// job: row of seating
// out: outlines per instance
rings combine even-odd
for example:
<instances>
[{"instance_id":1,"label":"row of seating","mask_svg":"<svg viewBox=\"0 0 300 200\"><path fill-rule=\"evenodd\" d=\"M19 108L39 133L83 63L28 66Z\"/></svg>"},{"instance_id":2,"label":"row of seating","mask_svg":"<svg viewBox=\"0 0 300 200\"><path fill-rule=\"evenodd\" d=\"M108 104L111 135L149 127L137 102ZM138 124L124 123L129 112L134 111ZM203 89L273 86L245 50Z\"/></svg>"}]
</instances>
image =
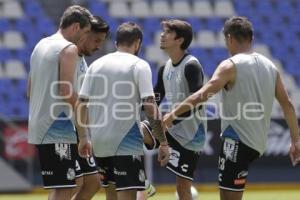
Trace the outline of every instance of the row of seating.
<instances>
[{"instance_id":1,"label":"row of seating","mask_svg":"<svg viewBox=\"0 0 300 200\"><path fill-rule=\"evenodd\" d=\"M157 0L153 1L107 1L109 13L108 14L113 17L121 18L123 17L132 16L144 18L149 17L167 17L171 16L182 17L188 17L192 16L203 17L215 16L222 17L226 17L231 16L235 14L231 1L225 0L216 1L212 5L210 1L201 1L197 0L193 1L174 1ZM106 13L106 7L101 5L97 2L91 3L90 7L94 10L100 10L97 12Z\"/></svg>"}]
</instances>

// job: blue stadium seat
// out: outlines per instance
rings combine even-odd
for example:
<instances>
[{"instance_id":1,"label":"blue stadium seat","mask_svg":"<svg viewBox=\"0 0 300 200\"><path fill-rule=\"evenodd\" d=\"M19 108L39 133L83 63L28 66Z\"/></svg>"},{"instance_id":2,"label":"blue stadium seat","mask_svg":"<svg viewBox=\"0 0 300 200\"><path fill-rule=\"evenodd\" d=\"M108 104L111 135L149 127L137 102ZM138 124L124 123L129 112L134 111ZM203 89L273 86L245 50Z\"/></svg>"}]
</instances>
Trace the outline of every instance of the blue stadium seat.
<instances>
[{"instance_id":1,"label":"blue stadium seat","mask_svg":"<svg viewBox=\"0 0 300 200\"><path fill-rule=\"evenodd\" d=\"M8 19L4 18L0 18L0 33L2 33L6 31L10 30L10 23Z\"/></svg>"},{"instance_id":2,"label":"blue stadium seat","mask_svg":"<svg viewBox=\"0 0 300 200\"><path fill-rule=\"evenodd\" d=\"M21 18L16 20L14 24L14 29L21 32L21 33L25 34L32 31L34 28L34 26L32 20L29 18L28 18L24 17L26 18Z\"/></svg>"},{"instance_id":3,"label":"blue stadium seat","mask_svg":"<svg viewBox=\"0 0 300 200\"><path fill-rule=\"evenodd\" d=\"M44 12L43 11L43 10L38 2L39 1L30 0L26 0L28 1L24 2L24 9L26 16L33 18L37 18L36 19L40 18L44 18L45 16Z\"/></svg>"},{"instance_id":4,"label":"blue stadium seat","mask_svg":"<svg viewBox=\"0 0 300 200\"><path fill-rule=\"evenodd\" d=\"M12 57L12 52L9 50L5 48L1 48L0 46L0 62L3 62L7 60L12 58L13 56Z\"/></svg>"},{"instance_id":5,"label":"blue stadium seat","mask_svg":"<svg viewBox=\"0 0 300 200\"><path fill-rule=\"evenodd\" d=\"M151 17L150 18L146 18L144 21L143 25L144 29L144 31L146 31L150 33L152 33L156 32L156 31L161 29L160 21L159 18Z\"/></svg>"}]
</instances>

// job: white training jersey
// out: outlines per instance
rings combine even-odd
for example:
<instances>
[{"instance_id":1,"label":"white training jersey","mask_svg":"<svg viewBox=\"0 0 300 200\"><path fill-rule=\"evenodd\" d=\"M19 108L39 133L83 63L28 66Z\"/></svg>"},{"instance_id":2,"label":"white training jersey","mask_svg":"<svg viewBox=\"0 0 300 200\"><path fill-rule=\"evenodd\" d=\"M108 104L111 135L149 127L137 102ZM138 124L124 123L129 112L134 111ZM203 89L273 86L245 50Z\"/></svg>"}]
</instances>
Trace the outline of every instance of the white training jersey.
<instances>
[{"instance_id":1,"label":"white training jersey","mask_svg":"<svg viewBox=\"0 0 300 200\"><path fill-rule=\"evenodd\" d=\"M154 96L152 84L152 77L150 67L148 63L134 55L127 53L117 51L100 58L91 64L87 71L79 96L82 98L89 98L88 104L91 139L95 156L100 157L105 157L119 155L143 155L143 137L140 131L140 119L141 99L150 96Z\"/></svg>"},{"instance_id":2,"label":"white training jersey","mask_svg":"<svg viewBox=\"0 0 300 200\"><path fill-rule=\"evenodd\" d=\"M63 38L61 34L57 33L49 37L42 39L35 47L32 53L30 63L30 74L31 84L29 105L30 103L29 112L29 134L28 139L29 143L36 144L67 143L76 143L76 136L74 126L70 118L72 115L72 109L63 100L59 94L58 90L59 72L59 58L61 51L72 43Z\"/></svg>"},{"instance_id":3,"label":"white training jersey","mask_svg":"<svg viewBox=\"0 0 300 200\"><path fill-rule=\"evenodd\" d=\"M261 155L265 151L267 142L267 135L270 124L271 114L273 103L275 96L275 90L278 70L270 60L262 55L254 52L255 53L244 54L246 53L237 54L229 59L235 64L236 70L236 79L233 88L229 90L223 89L221 102L223 103L221 116L222 128L222 137L230 137L234 139L242 141L243 143L259 152Z\"/></svg>"}]
</instances>

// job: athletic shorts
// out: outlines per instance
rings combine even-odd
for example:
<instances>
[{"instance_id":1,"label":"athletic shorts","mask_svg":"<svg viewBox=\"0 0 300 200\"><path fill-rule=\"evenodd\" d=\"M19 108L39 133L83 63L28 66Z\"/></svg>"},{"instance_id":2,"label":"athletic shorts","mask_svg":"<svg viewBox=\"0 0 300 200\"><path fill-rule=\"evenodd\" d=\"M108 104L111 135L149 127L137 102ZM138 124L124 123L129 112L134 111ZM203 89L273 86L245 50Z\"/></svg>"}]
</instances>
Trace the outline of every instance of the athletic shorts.
<instances>
[{"instance_id":1,"label":"athletic shorts","mask_svg":"<svg viewBox=\"0 0 300 200\"><path fill-rule=\"evenodd\" d=\"M98 165L101 176L101 182L103 187L108 187L108 184L114 184L116 187L116 191L131 190L145 190L145 178L146 180L145 174L143 156L137 156L127 155L129 156L124 156L102 157L95 157L97 165Z\"/></svg>"},{"instance_id":2,"label":"athletic shorts","mask_svg":"<svg viewBox=\"0 0 300 200\"><path fill-rule=\"evenodd\" d=\"M77 144L70 144L58 143L56 144L46 144L36 145L38 152L40 163L41 168L41 172L45 189L68 188L76 187L75 178L75 161L77 154Z\"/></svg>"},{"instance_id":3,"label":"athletic shorts","mask_svg":"<svg viewBox=\"0 0 300 200\"><path fill-rule=\"evenodd\" d=\"M235 191L243 191L245 186L248 173L249 164L253 161L259 157L259 152L251 148L239 141L234 140L230 138L222 138L221 152L219 158L219 188L226 190Z\"/></svg>"},{"instance_id":4,"label":"athletic shorts","mask_svg":"<svg viewBox=\"0 0 300 200\"><path fill-rule=\"evenodd\" d=\"M166 167L168 169L174 173L178 176L185 178L189 180L193 180L193 176L197 163L200 153L198 152L192 151L187 149L183 147L168 133L166 133L167 138L170 148L171 153L169 162L168 163Z\"/></svg>"},{"instance_id":5,"label":"athletic shorts","mask_svg":"<svg viewBox=\"0 0 300 200\"><path fill-rule=\"evenodd\" d=\"M95 162L94 157L84 158L80 157L78 153L78 155L76 159L76 166L75 170L76 178L83 176L94 174L95 174L99 173Z\"/></svg>"}]
</instances>

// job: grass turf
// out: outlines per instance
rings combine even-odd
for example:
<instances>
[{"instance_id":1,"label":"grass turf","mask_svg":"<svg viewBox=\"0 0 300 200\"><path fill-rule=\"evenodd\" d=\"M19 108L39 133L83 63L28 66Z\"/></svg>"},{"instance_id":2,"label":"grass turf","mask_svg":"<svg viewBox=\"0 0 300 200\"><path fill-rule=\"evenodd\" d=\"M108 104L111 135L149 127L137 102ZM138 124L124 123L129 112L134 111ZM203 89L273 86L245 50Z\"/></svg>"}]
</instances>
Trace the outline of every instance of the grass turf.
<instances>
[{"instance_id":1,"label":"grass turf","mask_svg":"<svg viewBox=\"0 0 300 200\"><path fill-rule=\"evenodd\" d=\"M299 200L300 198L300 191L298 190L269 190L265 191L261 190L263 191L245 191L243 200ZM46 200L47 198L47 194L0 194L0 200ZM219 198L218 192L201 192L200 190L199 195L199 200L218 200ZM159 193L157 194L153 197L148 200L175 200L175 196L174 193ZM104 196L102 193L98 193L93 199L94 200L105 200Z\"/></svg>"}]
</instances>

